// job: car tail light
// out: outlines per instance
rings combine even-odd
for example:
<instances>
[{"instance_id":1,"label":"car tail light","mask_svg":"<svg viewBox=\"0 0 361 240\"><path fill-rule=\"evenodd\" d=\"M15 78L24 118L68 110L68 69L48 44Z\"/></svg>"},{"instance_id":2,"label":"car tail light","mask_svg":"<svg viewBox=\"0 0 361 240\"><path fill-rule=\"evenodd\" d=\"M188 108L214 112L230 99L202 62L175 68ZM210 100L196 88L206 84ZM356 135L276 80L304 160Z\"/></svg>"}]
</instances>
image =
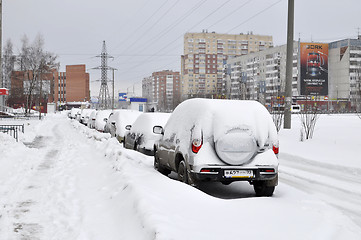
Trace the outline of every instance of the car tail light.
<instances>
[{"instance_id":1,"label":"car tail light","mask_svg":"<svg viewBox=\"0 0 361 240\"><path fill-rule=\"evenodd\" d=\"M274 153L278 156L279 152L279 143L278 142L273 144L273 149Z\"/></svg>"},{"instance_id":2,"label":"car tail light","mask_svg":"<svg viewBox=\"0 0 361 240\"><path fill-rule=\"evenodd\" d=\"M198 153L198 152L202 146L202 139L193 139L192 144L192 150L194 153Z\"/></svg>"}]
</instances>

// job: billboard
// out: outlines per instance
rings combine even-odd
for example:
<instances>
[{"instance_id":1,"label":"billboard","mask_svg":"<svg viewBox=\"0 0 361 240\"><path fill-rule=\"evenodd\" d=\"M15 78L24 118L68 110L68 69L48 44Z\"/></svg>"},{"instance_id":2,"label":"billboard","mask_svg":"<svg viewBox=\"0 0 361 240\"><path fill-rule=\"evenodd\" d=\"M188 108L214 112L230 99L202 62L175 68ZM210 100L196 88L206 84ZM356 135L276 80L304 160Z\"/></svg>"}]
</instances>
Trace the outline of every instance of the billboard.
<instances>
[{"instance_id":1,"label":"billboard","mask_svg":"<svg viewBox=\"0 0 361 240\"><path fill-rule=\"evenodd\" d=\"M328 44L322 43L300 43L300 62L301 68L300 85L301 95L320 95L324 96L328 95Z\"/></svg>"}]
</instances>

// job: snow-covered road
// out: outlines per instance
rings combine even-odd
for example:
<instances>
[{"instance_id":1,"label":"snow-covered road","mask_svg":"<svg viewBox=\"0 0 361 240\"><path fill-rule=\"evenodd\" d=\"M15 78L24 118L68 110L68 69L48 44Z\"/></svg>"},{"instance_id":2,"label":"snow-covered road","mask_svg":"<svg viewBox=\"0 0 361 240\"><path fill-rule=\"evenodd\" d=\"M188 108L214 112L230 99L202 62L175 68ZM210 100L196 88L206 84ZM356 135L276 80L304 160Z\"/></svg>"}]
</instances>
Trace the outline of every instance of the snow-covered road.
<instances>
[{"instance_id":1,"label":"snow-covered road","mask_svg":"<svg viewBox=\"0 0 361 240\"><path fill-rule=\"evenodd\" d=\"M284 183L313 195L334 206L342 211L346 215L353 219L357 225L361 226L361 170L349 167L335 165L308 160L294 155L286 154L281 154L280 161L280 182Z\"/></svg>"},{"instance_id":2,"label":"snow-covered road","mask_svg":"<svg viewBox=\"0 0 361 240\"><path fill-rule=\"evenodd\" d=\"M358 223L359 215L350 213L360 212L357 203L360 198L359 172L355 172L347 179L338 174L340 182L334 180L333 175L339 171L323 164L309 163L304 158L294 162L295 156L281 155L281 181L272 198L255 198L252 187L247 183L234 183L228 186L220 184L203 184L199 190L162 175L152 168L153 158L124 148L113 138L108 135L91 130L75 121L58 114L41 121L29 122L19 144L6 134L0 134L0 196L0 240L35 239L77 239L81 240L114 239L217 239L230 238L279 239L360 239L361 229L348 216ZM347 168L340 168L341 173ZM331 203L335 208L325 203Z\"/></svg>"}]
</instances>

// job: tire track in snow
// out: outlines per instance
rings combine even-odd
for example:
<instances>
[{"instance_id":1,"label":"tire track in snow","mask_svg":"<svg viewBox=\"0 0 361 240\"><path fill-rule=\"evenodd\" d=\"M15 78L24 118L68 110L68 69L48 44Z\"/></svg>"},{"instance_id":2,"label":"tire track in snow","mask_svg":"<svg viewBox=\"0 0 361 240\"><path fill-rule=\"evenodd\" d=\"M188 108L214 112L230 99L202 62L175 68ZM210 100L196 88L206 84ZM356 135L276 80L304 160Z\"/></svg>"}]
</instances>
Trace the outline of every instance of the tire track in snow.
<instances>
[{"instance_id":1,"label":"tire track in snow","mask_svg":"<svg viewBox=\"0 0 361 240\"><path fill-rule=\"evenodd\" d=\"M282 154L280 157L280 182L292 186L310 194L316 195L317 197L342 211L346 215L350 217L357 225L361 226L361 170L352 168L321 163L286 154Z\"/></svg>"}]
</instances>

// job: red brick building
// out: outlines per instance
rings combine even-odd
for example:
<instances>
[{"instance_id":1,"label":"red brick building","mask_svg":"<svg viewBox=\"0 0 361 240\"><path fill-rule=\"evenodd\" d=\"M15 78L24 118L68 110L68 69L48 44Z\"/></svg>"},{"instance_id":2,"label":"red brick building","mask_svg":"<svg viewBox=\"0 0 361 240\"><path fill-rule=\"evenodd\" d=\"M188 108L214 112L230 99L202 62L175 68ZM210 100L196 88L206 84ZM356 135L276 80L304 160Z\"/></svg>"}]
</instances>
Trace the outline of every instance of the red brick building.
<instances>
[{"instance_id":1,"label":"red brick building","mask_svg":"<svg viewBox=\"0 0 361 240\"><path fill-rule=\"evenodd\" d=\"M66 72L59 72L57 81L54 82L54 103L78 102L85 102L90 100L89 79L89 73L86 73L86 65L66 65Z\"/></svg>"},{"instance_id":2,"label":"red brick building","mask_svg":"<svg viewBox=\"0 0 361 240\"><path fill-rule=\"evenodd\" d=\"M55 70L49 73L42 74L38 83L34 88L33 93L33 98L30 104L32 108L38 108L42 109L42 112L46 112L46 107L47 103L55 102L58 106L61 104L65 104L69 102L84 102L90 100L89 79L89 73L86 73L86 69L85 65L68 65L65 72L59 72ZM28 95L26 91L29 87L30 82L28 73L23 71L13 71L11 77L11 88L8 100L7 105L14 108L25 107L27 100L26 96ZM40 81L41 85L39 85Z\"/></svg>"}]
</instances>

